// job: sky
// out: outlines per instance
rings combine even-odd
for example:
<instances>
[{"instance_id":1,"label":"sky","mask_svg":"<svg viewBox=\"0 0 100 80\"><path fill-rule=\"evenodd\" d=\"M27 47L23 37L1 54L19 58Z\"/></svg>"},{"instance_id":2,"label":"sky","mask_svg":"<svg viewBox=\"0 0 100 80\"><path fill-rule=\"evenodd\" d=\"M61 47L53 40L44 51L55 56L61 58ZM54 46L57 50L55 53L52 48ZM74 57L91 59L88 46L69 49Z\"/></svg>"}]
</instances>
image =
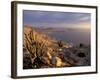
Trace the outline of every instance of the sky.
<instances>
[{"instance_id":1,"label":"sky","mask_svg":"<svg viewBox=\"0 0 100 80\"><path fill-rule=\"evenodd\" d=\"M64 12L50 11L42 11L36 10L38 11L34 10L23 10L23 24L26 25L38 27L60 27L73 28L88 29L90 29L91 23L91 14L89 13L83 13L79 12L81 13L77 12L79 13L75 12Z\"/></svg>"}]
</instances>

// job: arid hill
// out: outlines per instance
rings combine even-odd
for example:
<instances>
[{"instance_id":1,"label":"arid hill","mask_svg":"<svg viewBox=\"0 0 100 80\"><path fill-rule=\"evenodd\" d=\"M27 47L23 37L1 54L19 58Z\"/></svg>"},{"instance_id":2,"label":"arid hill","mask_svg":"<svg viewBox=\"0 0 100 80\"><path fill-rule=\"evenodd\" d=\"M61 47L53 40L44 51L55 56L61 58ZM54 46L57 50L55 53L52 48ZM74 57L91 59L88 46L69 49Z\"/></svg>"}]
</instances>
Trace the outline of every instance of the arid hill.
<instances>
[{"instance_id":1,"label":"arid hill","mask_svg":"<svg viewBox=\"0 0 100 80\"><path fill-rule=\"evenodd\" d=\"M23 41L24 55L26 57L25 55L29 55L31 59L32 64L34 64L34 62L37 57L39 58L38 60L42 59L41 60L41 62L44 63L39 66L43 67L55 67L68 66L72 66L68 63L66 63L68 64L64 63L60 57L59 53L61 52L57 50L60 50L60 46L58 45L62 44L52 39L46 35L39 32L35 31L35 29L28 26L24 26L24 30L23 33L24 31L23 35L24 33L23 39L24 39Z\"/></svg>"},{"instance_id":2,"label":"arid hill","mask_svg":"<svg viewBox=\"0 0 100 80\"><path fill-rule=\"evenodd\" d=\"M23 58L23 68L26 69L42 68L46 68L59 67L67 67L80 65L84 65L85 59L86 59L90 60L88 59L89 57L89 50L86 48L80 47L82 48L75 48L71 46L70 48L70 45L68 43L60 41L55 40L50 37L49 36L38 31L33 27L30 27L25 25L23 29L23 53L24 57ZM85 64L87 65L90 63L88 62ZM88 57L86 56L84 55L88 55ZM79 57L76 56L78 55ZM84 54L85 53L87 54Z\"/></svg>"}]
</instances>

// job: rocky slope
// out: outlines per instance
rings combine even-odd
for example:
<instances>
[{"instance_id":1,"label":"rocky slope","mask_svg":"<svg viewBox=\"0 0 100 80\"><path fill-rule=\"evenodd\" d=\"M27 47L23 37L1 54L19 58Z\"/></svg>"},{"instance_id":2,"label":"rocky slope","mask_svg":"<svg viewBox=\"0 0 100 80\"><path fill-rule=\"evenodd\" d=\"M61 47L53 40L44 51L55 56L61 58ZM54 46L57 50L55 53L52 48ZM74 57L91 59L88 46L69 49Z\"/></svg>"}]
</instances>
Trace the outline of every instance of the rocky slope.
<instances>
[{"instance_id":1,"label":"rocky slope","mask_svg":"<svg viewBox=\"0 0 100 80\"><path fill-rule=\"evenodd\" d=\"M57 41L51 38L45 34L42 33L35 30L36 29L28 26L24 26L23 31L23 53L24 57L23 58L23 68L26 69L43 68L58 67L68 67L82 65L89 65L89 58L88 60L89 56L89 50L86 48L80 47L82 48L74 48L70 45L67 43L61 41ZM84 56L85 54L87 56ZM87 60L87 62L84 61ZM75 51L76 49L76 53ZM83 53L84 55L82 55Z\"/></svg>"}]
</instances>

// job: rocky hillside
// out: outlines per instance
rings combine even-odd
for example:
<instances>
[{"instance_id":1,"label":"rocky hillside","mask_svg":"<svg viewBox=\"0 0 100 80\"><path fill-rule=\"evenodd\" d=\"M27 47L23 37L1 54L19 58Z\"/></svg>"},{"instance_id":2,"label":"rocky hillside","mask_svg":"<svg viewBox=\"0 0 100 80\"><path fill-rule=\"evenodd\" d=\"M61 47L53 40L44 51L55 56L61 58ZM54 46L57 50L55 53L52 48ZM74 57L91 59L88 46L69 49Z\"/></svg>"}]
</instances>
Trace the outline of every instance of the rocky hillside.
<instances>
[{"instance_id":1,"label":"rocky hillside","mask_svg":"<svg viewBox=\"0 0 100 80\"><path fill-rule=\"evenodd\" d=\"M84 63L81 63L84 62L84 58L83 58L84 56L82 57L82 54L81 57L82 59L79 59L74 51L75 50L77 50L78 53L80 53L79 50L81 49L77 48L74 48L70 45L67 43L60 41L55 40L50 37L47 35L37 31L35 28L27 26L24 26L23 33L23 56L24 54L23 61L23 68L26 69L43 68L58 67L67 67L79 65L84 65ZM83 51L84 53L84 51L88 49L86 49L82 48L84 49L80 51ZM77 60L81 60L81 62L80 62ZM80 58L80 55L78 55L79 56ZM88 62L87 64L89 64Z\"/></svg>"}]
</instances>

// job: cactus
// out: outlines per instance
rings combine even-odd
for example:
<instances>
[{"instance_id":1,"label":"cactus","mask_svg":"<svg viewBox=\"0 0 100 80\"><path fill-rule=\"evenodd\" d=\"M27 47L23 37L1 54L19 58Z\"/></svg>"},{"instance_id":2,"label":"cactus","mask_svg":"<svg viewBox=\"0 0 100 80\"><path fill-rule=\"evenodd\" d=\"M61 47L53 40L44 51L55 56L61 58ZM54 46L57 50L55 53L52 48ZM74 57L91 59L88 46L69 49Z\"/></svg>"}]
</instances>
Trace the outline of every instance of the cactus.
<instances>
[{"instance_id":1,"label":"cactus","mask_svg":"<svg viewBox=\"0 0 100 80\"><path fill-rule=\"evenodd\" d=\"M63 44L61 40L59 42L58 40L58 45L59 47L63 47Z\"/></svg>"},{"instance_id":2,"label":"cactus","mask_svg":"<svg viewBox=\"0 0 100 80\"><path fill-rule=\"evenodd\" d=\"M38 68L42 67L41 66L40 62L41 63L43 63L41 59L43 56L43 54L47 53L46 52L46 48L47 48L45 44L45 42L41 41L43 42L39 42L39 40L37 38L38 35L35 34L32 28L28 34L24 33L25 38L24 41L24 46L27 50L31 56L31 59L32 57L34 61L33 62L33 67Z\"/></svg>"}]
</instances>

